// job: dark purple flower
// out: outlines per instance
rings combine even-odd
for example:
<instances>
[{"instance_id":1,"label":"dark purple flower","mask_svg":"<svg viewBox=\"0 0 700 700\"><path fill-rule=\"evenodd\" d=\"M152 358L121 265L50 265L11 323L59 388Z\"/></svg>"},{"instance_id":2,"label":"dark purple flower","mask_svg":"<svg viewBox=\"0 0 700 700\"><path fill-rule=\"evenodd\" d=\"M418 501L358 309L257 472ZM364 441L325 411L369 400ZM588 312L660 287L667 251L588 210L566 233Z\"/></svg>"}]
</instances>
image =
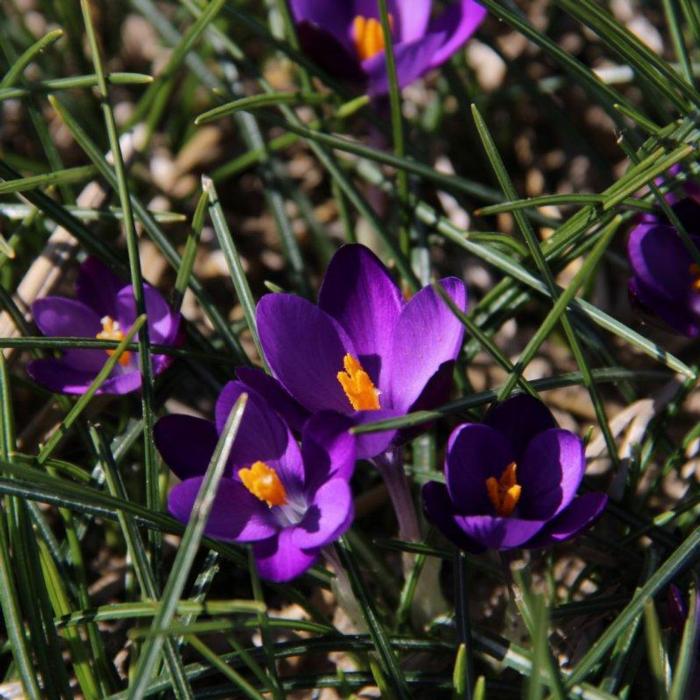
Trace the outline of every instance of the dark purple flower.
<instances>
[{"instance_id":1,"label":"dark purple flower","mask_svg":"<svg viewBox=\"0 0 700 700\"><path fill-rule=\"evenodd\" d=\"M291 0L291 9L298 26L298 35L303 48L316 63L338 78L365 85L369 94L377 96L388 93L389 87L384 50L384 38L380 22L377 0ZM476 0L455 0L438 16L432 18L433 0L387 0L399 86L404 87L450 58L471 36L486 16L486 10Z\"/></svg>"},{"instance_id":2,"label":"dark purple flower","mask_svg":"<svg viewBox=\"0 0 700 700\"><path fill-rule=\"evenodd\" d=\"M632 270L632 276L629 282L629 293L633 304L645 312L658 317L674 330L689 337L697 337L700 333L700 270L676 230L660 212L644 215L630 233L628 244L628 256ZM690 183L686 188L686 197L672 203L672 208L695 245L700 249L700 187Z\"/></svg>"},{"instance_id":3,"label":"dark purple flower","mask_svg":"<svg viewBox=\"0 0 700 700\"><path fill-rule=\"evenodd\" d=\"M346 245L337 252L329 265L320 292L318 305L292 294L269 294L262 297L257 307L257 326L265 357L277 381L256 371L244 370L238 376L262 394L298 429L306 416L326 409L352 416L356 423L375 421L438 405L446 400L450 391L453 365L462 345L463 326L432 287L425 287L406 302L385 267L369 249L361 245ZM358 441L358 457L373 457L386 450L394 435L389 433L363 435ZM455 277L441 280L442 287L460 309L466 310L467 296L464 284Z\"/></svg>"},{"instance_id":4,"label":"dark purple flower","mask_svg":"<svg viewBox=\"0 0 700 700\"><path fill-rule=\"evenodd\" d=\"M136 319L136 306L131 285L118 278L104 265L95 258L88 258L80 267L76 285L78 298L48 297L37 300L32 306L32 313L37 326L44 335L55 337L82 337L118 341L122 340ZM60 358L49 358L33 361L27 367L27 371L34 380L52 391L68 394L82 394L86 391L113 351L109 350L72 349L64 352ZM159 292L146 283L144 289L149 337L153 344L172 345L177 343L181 317L179 313L172 311ZM97 392L103 394L124 394L140 389L141 381L137 353L126 351ZM161 372L170 364L170 358L164 355L153 355L152 362L154 374Z\"/></svg>"},{"instance_id":5,"label":"dark purple flower","mask_svg":"<svg viewBox=\"0 0 700 700\"><path fill-rule=\"evenodd\" d=\"M431 481L423 487L424 508L428 518L459 547L474 552L490 549L504 550L520 547L537 548L570 539L592 523L606 507L607 495L600 493L576 494L585 470L584 444L574 433L557 428L552 415L542 403L527 395L519 395L504 402L491 411L483 424L460 425L451 435L447 449L445 468L446 485Z\"/></svg>"},{"instance_id":6,"label":"dark purple flower","mask_svg":"<svg viewBox=\"0 0 700 700\"><path fill-rule=\"evenodd\" d=\"M355 439L347 432L352 423L344 416L327 412L316 415L305 424L300 449L288 426L260 395L237 380L225 386L216 404L215 423L185 415L170 415L159 420L154 431L156 444L165 461L182 482L171 490L168 502L169 511L181 521L187 522L219 436L236 401L243 392L250 396L205 531L207 535L220 540L251 544L261 578L280 582L289 580L301 574L316 562L321 548L339 538L350 527L354 512L349 482L355 466Z\"/></svg>"}]
</instances>

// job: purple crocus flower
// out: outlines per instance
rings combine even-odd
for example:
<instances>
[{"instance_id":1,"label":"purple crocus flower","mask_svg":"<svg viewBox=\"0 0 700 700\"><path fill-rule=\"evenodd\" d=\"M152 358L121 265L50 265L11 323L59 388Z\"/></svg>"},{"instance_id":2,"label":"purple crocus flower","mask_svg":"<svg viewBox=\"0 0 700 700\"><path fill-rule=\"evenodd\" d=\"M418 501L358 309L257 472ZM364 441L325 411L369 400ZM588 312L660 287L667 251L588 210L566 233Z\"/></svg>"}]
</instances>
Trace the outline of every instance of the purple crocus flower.
<instances>
[{"instance_id":1,"label":"purple crocus flower","mask_svg":"<svg viewBox=\"0 0 700 700\"><path fill-rule=\"evenodd\" d=\"M290 0L291 9L298 26L298 34L303 49L319 65L338 78L365 86L369 94L376 96L387 94L389 85L384 50L384 36L381 27L377 0ZM487 11L474 0L455 0L438 16L432 18L433 0L387 0L399 86L403 88L430 70L439 66L451 57L475 31L485 17Z\"/></svg>"},{"instance_id":2,"label":"purple crocus flower","mask_svg":"<svg viewBox=\"0 0 700 700\"><path fill-rule=\"evenodd\" d=\"M506 550L518 547L538 548L569 539L591 524L603 512L608 497L601 493L576 494L585 470L584 448L581 439L572 432L557 428L552 415L542 403L528 395L519 395L504 402L491 411L483 424L464 424L455 429L449 440L445 463L446 485L432 481L423 486L423 502L427 517L458 547L474 552L490 549Z\"/></svg>"},{"instance_id":3,"label":"purple crocus flower","mask_svg":"<svg viewBox=\"0 0 700 700\"><path fill-rule=\"evenodd\" d=\"M76 284L78 298L46 297L32 303L32 313L37 326L44 335L56 337L81 337L118 341L123 340L136 318L136 305L131 285L122 280L95 258L89 257L81 264ZM107 360L113 350L71 349L64 352L61 357L35 360L27 366L27 371L34 380L52 391L68 394L84 394ZM173 345L177 343L181 316L170 308L159 292L148 284L144 284L144 289L149 337L154 344ZM138 353L126 351L97 392L103 394L125 394L139 389L142 381L138 363ZM152 355L153 374L161 373L170 363L171 359L164 355Z\"/></svg>"},{"instance_id":4,"label":"purple crocus flower","mask_svg":"<svg viewBox=\"0 0 700 700\"><path fill-rule=\"evenodd\" d=\"M632 276L629 282L629 292L632 303L644 312L662 319L672 330L689 337L697 337L700 333L700 269L675 229L660 211L643 216L632 230L628 242L628 256L632 270ZM671 198L672 208L696 246L700 251L700 187L690 183L686 188L686 197L681 199Z\"/></svg>"},{"instance_id":5,"label":"purple crocus flower","mask_svg":"<svg viewBox=\"0 0 700 700\"><path fill-rule=\"evenodd\" d=\"M159 420L154 431L156 444L165 461L182 482L170 490L168 509L179 520L187 522L219 436L236 401L242 393L248 393L248 402L205 531L207 535L220 540L252 544L260 577L282 583L300 575L316 562L322 548L334 541L346 531L353 520L354 510L349 482L355 466L355 440L347 431L351 424L347 418L334 413L321 413L306 422L299 448L288 426L261 396L241 382L233 381L224 386L216 404L215 423L186 415L170 415Z\"/></svg>"},{"instance_id":6,"label":"purple crocus flower","mask_svg":"<svg viewBox=\"0 0 700 700\"><path fill-rule=\"evenodd\" d=\"M462 345L464 327L432 287L423 288L407 302L385 267L369 249L361 245L346 245L337 252L330 263L320 291L318 306L296 295L281 293L264 295L257 305L257 326L265 358L276 380L256 370L239 370L238 377L267 397L293 427L300 428L307 416L328 409L351 416L356 423L375 421L438 405L447 399L451 386L453 365ZM395 433L365 434L358 439L358 457L371 458L385 451ZM442 287L461 311L467 308L467 294L464 284L455 277L440 280Z\"/></svg>"}]
</instances>

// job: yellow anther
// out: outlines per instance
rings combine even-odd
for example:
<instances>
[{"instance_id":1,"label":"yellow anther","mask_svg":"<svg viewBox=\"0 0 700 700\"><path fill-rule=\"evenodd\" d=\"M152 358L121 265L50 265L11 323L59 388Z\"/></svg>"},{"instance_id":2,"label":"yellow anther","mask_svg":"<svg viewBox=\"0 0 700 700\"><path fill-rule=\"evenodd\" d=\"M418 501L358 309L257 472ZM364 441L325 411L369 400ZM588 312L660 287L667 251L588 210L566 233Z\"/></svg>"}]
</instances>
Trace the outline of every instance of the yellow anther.
<instances>
[{"instance_id":1,"label":"yellow anther","mask_svg":"<svg viewBox=\"0 0 700 700\"><path fill-rule=\"evenodd\" d=\"M520 498L522 489L521 485L517 484L516 476L517 466L514 461L506 467L498 480L494 477L489 477L486 481L486 485L488 496L498 516L506 517L510 516L517 505Z\"/></svg>"},{"instance_id":2,"label":"yellow anther","mask_svg":"<svg viewBox=\"0 0 700 700\"><path fill-rule=\"evenodd\" d=\"M120 326L119 322L114 320L109 316L104 316L101 320L103 330L96 335L96 339L103 340L108 340L120 342L126 337ZM119 364L125 366L129 364L131 359L131 353L125 350L119 358ZM113 355L115 351L111 349L105 351L109 356Z\"/></svg>"},{"instance_id":3,"label":"yellow anther","mask_svg":"<svg viewBox=\"0 0 700 700\"><path fill-rule=\"evenodd\" d=\"M364 370L358 360L347 353L344 357L344 371L337 372L337 378L353 408L357 410L380 410L379 392L375 387L370 377Z\"/></svg>"},{"instance_id":4,"label":"yellow anther","mask_svg":"<svg viewBox=\"0 0 700 700\"><path fill-rule=\"evenodd\" d=\"M363 61L371 58L385 49L384 35L380 21L374 18L366 18L362 16L356 16L353 22L352 35L358 57ZM390 14L389 19L390 26L393 31L393 18Z\"/></svg>"},{"instance_id":5,"label":"yellow anther","mask_svg":"<svg viewBox=\"0 0 700 700\"><path fill-rule=\"evenodd\" d=\"M262 461L257 461L249 468L243 468L239 470L238 475L245 487L255 496L260 500L266 502L269 507L276 506L281 506L287 504L287 496L285 488L275 470Z\"/></svg>"},{"instance_id":6,"label":"yellow anther","mask_svg":"<svg viewBox=\"0 0 700 700\"><path fill-rule=\"evenodd\" d=\"M700 265L693 263L690 266L689 270L692 277L691 286L692 289L697 292L700 292Z\"/></svg>"}]
</instances>

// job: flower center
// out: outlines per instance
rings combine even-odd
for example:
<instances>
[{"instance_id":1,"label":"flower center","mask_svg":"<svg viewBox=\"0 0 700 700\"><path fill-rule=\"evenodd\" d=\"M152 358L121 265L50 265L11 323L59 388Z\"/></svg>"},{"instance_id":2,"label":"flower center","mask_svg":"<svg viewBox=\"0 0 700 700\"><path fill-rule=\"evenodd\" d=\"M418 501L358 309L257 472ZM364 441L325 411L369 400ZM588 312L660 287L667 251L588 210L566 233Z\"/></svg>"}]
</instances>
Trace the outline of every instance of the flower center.
<instances>
[{"instance_id":1,"label":"flower center","mask_svg":"<svg viewBox=\"0 0 700 700\"><path fill-rule=\"evenodd\" d=\"M370 377L364 370L358 360L349 354L345 354L343 362L344 370L337 373L337 378L354 410L380 410L379 392L375 387Z\"/></svg>"},{"instance_id":2,"label":"flower center","mask_svg":"<svg viewBox=\"0 0 700 700\"><path fill-rule=\"evenodd\" d=\"M506 517L510 516L517 505L520 498L522 489L521 485L517 484L516 476L517 466L514 461L506 467L498 480L494 477L489 477L486 481L486 485L488 496L498 516Z\"/></svg>"},{"instance_id":3,"label":"flower center","mask_svg":"<svg viewBox=\"0 0 700 700\"><path fill-rule=\"evenodd\" d=\"M696 292L700 292L700 264L692 263L689 268L691 276L691 287L692 291Z\"/></svg>"},{"instance_id":4,"label":"flower center","mask_svg":"<svg viewBox=\"0 0 700 700\"><path fill-rule=\"evenodd\" d=\"M107 315L101 319L102 329L95 337L100 340L108 340L120 342L126 337L120 326L119 322ZM119 359L119 364L125 366L130 363L131 355L130 351L124 351ZM106 352L108 356L113 355L115 351L109 348Z\"/></svg>"},{"instance_id":5,"label":"flower center","mask_svg":"<svg viewBox=\"0 0 700 700\"><path fill-rule=\"evenodd\" d=\"M284 506L287 502L287 494L285 488L275 470L262 461L257 461L249 468L243 468L239 470L238 474L244 486L256 497L260 500L266 502L269 507L278 506Z\"/></svg>"},{"instance_id":6,"label":"flower center","mask_svg":"<svg viewBox=\"0 0 700 700\"><path fill-rule=\"evenodd\" d=\"M361 16L356 16L353 21L352 30L352 36L357 54L362 62L373 57L385 49L384 35L380 21L374 18L368 18ZM389 24L393 31L393 17L389 14Z\"/></svg>"}]
</instances>

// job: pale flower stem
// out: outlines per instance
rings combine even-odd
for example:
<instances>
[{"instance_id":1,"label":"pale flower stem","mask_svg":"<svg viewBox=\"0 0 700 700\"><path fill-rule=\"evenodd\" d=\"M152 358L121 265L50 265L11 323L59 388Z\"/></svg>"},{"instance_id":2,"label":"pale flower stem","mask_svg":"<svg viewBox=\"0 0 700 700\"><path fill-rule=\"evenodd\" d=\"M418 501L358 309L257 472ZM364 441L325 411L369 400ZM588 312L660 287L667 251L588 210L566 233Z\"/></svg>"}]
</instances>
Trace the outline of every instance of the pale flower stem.
<instances>
[{"instance_id":1,"label":"pale flower stem","mask_svg":"<svg viewBox=\"0 0 700 700\"><path fill-rule=\"evenodd\" d=\"M348 618L351 622L355 631L360 632L367 632L367 626L364 615L355 597L349 577L334 547L330 545L325 547L321 550L324 558L334 572L335 577L331 582L331 588L339 605L345 612Z\"/></svg>"},{"instance_id":2,"label":"pale flower stem","mask_svg":"<svg viewBox=\"0 0 700 700\"><path fill-rule=\"evenodd\" d=\"M398 522L400 539L417 542L421 540L420 527L408 480L402 465L399 449L393 449L375 458L374 462L384 481Z\"/></svg>"},{"instance_id":3,"label":"pale flower stem","mask_svg":"<svg viewBox=\"0 0 700 700\"><path fill-rule=\"evenodd\" d=\"M393 449L378 457L374 461L384 480L397 518L399 529L399 538L406 541L421 542L422 538L418 517L410 488L410 484L403 468L400 449ZM411 607L411 617L415 626L421 629L437 616L447 610L447 605L442 595L440 585L440 561L428 556L418 577ZM415 565L415 555L404 551L402 558L404 576L409 577Z\"/></svg>"}]
</instances>

